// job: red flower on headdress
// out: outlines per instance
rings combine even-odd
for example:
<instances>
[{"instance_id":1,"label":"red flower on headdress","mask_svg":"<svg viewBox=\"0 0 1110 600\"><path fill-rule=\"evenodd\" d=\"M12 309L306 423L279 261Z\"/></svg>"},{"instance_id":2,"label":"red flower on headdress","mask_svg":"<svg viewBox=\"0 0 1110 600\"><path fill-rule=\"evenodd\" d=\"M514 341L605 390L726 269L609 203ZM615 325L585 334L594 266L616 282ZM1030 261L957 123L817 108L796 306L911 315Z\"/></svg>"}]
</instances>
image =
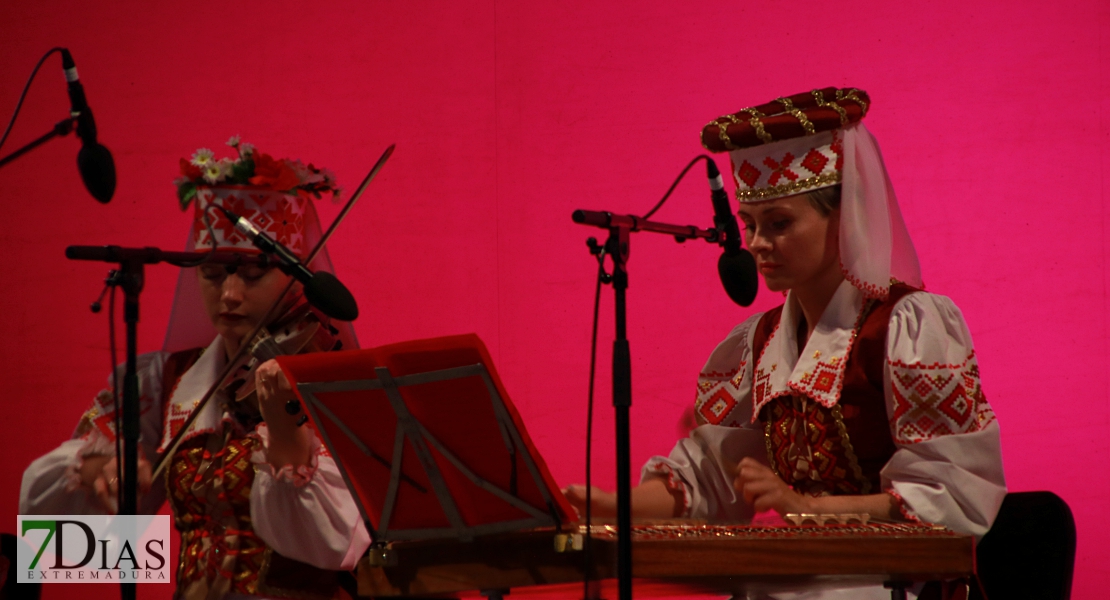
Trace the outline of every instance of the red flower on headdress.
<instances>
[{"instance_id":1,"label":"red flower on headdress","mask_svg":"<svg viewBox=\"0 0 1110 600\"><path fill-rule=\"evenodd\" d=\"M253 159L255 167L255 175L250 178L250 184L269 187L275 190L284 191L291 190L301 183L295 172L283 161L274 160L270 155L259 152L255 152Z\"/></svg>"},{"instance_id":2,"label":"red flower on headdress","mask_svg":"<svg viewBox=\"0 0 1110 600\"><path fill-rule=\"evenodd\" d=\"M184 158L180 158L180 164L181 174L190 179L199 179L202 175L200 168L194 165L188 160Z\"/></svg>"}]
</instances>

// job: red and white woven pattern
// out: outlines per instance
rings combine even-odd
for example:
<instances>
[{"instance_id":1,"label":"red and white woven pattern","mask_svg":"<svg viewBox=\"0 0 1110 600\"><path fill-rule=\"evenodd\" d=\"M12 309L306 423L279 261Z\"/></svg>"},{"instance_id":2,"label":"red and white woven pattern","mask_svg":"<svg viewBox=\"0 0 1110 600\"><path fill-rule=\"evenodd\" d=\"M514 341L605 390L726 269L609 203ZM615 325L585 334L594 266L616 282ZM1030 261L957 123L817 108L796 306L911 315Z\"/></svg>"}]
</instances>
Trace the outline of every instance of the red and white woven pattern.
<instances>
[{"instance_id":1,"label":"red and white woven pattern","mask_svg":"<svg viewBox=\"0 0 1110 600\"><path fill-rule=\"evenodd\" d=\"M741 386L743 382L746 365L744 360L736 370L726 373L704 372L699 375L695 403L695 410L700 420L706 423L718 425L740 426L744 421L744 416L736 413L734 410L741 400Z\"/></svg>"},{"instance_id":2,"label":"red and white woven pattern","mask_svg":"<svg viewBox=\"0 0 1110 600\"><path fill-rule=\"evenodd\" d=\"M894 411L891 416L892 433L897 444L911 444L946 435L979 431L995 420L995 415L983 396L977 363L973 352L962 364L906 364L899 361L888 361L892 377Z\"/></svg>"},{"instance_id":3,"label":"red and white woven pattern","mask_svg":"<svg viewBox=\"0 0 1110 600\"><path fill-rule=\"evenodd\" d=\"M193 231L193 242L197 252L212 249L213 241L203 219L205 214L210 219L217 249L257 252L255 247L219 210L207 210L212 205L221 206L248 220L261 230L300 256L305 256L308 251L305 234L305 220L306 204L312 200L307 196L241 186L199 188L196 197L196 209Z\"/></svg>"},{"instance_id":4,"label":"red and white woven pattern","mask_svg":"<svg viewBox=\"0 0 1110 600\"><path fill-rule=\"evenodd\" d=\"M813 135L781 141L770 145L739 149L731 152L732 171L736 184L736 197L741 202L756 202L800 193L840 184L843 165L843 152L842 133L838 130Z\"/></svg>"}]
</instances>

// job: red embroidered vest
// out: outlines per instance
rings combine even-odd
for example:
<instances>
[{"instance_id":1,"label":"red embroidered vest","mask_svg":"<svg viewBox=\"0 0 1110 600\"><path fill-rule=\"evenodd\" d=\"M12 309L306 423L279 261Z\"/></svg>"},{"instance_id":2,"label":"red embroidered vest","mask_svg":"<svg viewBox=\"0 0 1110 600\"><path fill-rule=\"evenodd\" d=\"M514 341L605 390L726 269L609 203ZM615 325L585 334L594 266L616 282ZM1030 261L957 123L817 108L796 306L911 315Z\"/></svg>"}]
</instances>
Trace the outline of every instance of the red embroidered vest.
<instances>
[{"instance_id":1,"label":"red embroidered vest","mask_svg":"<svg viewBox=\"0 0 1110 600\"><path fill-rule=\"evenodd\" d=\"M166 474L167 494L181 542L176 579L177 588L176 599L220 598L229 593L304 598L332 598L338 586L337 574L286 558L273 551L252 529L250 495L255 476L251 455L260 448L261 440L253 434L253 427L244 427L236 423L225 423L223 432L199 435L182 443L171 459ZM200 348L171 354L164 368L164 389L167 399L182 376L201 354Z\"/></svg>"},{"instance_id":2,"label":"red embroidered vest","mask_svg":"<svg viewBox=\"0 0 1110 600\"><path fill-rule=\"evenodd\" d=\"M918 290L896 283L885 301L867 301L863 317L848 355L839 403L829 409L809 398L797 394L773 399L761 409L758 418L764 426L769 461L772 469L798 492L813 495L867 494L880 492L880 471L894 453L895 447L887 415L883 380L886 357L887 330L893 307L903 296ZM766 312L758 322L752 351L759 356L780 320L783 306Z\"/></svg>"}]
</instances>

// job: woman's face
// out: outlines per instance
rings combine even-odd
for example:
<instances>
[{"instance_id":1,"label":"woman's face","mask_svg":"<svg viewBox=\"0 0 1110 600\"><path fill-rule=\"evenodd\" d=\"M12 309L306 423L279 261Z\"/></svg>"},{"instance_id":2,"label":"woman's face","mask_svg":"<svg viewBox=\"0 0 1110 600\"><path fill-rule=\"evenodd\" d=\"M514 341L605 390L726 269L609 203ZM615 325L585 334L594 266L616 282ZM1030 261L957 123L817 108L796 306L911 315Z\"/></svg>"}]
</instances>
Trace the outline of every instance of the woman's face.
<instances>
[{"instance_id":1,"label":"woman's face","mask_svg":"<svg viewBox=\"0 0 1110 600\"><path fill-rule=\"evenodd\" d=\"M839 276L839 209L834 210L827 216L821 214L810 202L805 193L762 202L742 204L739 213L744 225L745 244L755 257L757 266L770 291L783 291L826 283Z\"/></svg>"},{"instance_id":2,"label":"woman's face","mask_svg":"<svg viewBox=\"0 0 1110 600\"><path fill-rule=\"evenodd\" d=\"M241 265L230 274L225 267L220 265L203 265L198 268L198 277L203 300L207 314L224 342L229 355L237 351L240 343L265 316L269 308L282 293L290 277L276 268L263 269L257 265Z\"/></svg>"}]
</instances>

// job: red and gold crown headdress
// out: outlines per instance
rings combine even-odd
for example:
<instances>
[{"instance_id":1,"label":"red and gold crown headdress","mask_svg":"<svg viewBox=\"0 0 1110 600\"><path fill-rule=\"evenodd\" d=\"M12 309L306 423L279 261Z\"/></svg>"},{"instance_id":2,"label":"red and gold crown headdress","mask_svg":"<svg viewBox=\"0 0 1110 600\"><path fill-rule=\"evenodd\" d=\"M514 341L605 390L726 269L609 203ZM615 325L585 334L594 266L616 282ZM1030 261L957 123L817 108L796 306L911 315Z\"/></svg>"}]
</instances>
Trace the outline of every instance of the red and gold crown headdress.
<instances>
[{"instance_id":1,"label":"red and gold crown headdress","mask_svg":"<svg viewBox=\"0 0 1110 600\"><path fill-rule=\"evenodd\" d=\"M781 197L831 186L841 182L843 165L843 138L841 129L862 119L869 107L870 100L866 93L855 88L841 89L831 87L782 98L715 119L703 128L701 136L703 146L713 152L729 152L732 164L732 173L737 186L736 195L739 202L753 202Z\"/></svg>"},{"instance_id":2,"label":"red and gold crown headdress","mask_svg":"<svg viewBox=\"0 0 1110 600\"><path fill-rule=\"evenodd\" d=\"M920 266L901 213L877 143L861 121L872 104L868 95L860 89L831 87L785 97L720 117L706 125L700 134L703 145L712 152L729 152L737 199L742 203L763 202L841 184L840 222L840 264L845 277L867 297L886 298L892 278L921 288Z\"/></svg>"}]
</instances>

